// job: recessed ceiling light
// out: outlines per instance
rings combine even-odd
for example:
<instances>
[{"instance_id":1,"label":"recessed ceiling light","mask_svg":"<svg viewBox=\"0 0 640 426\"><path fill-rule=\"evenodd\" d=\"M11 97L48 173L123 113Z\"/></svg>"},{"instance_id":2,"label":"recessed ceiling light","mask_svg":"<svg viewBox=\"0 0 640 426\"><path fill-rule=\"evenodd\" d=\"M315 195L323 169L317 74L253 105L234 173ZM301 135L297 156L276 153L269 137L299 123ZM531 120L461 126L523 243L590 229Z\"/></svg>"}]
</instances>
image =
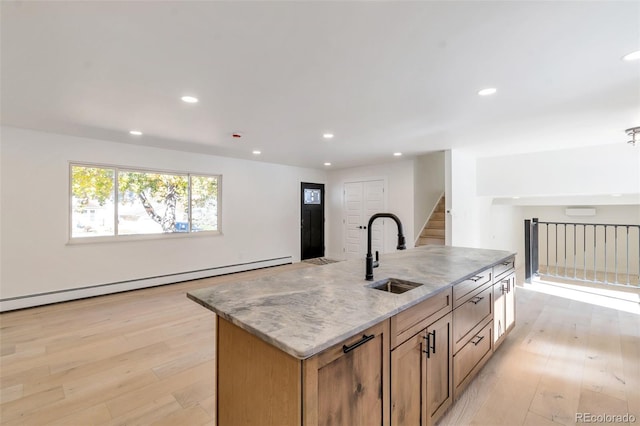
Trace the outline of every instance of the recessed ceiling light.
<instances>
[{"instance_id":1,"label":"recessed ceiling light","mask_svg":"<svg viewBox=\"0 0 640 426\"><path fill-rule=\"evenodd\" d=\"M331 163L329 162L325 162L324 165L327 166L331 166Z\"/></svg>"},{"instance_id":2,"label":"recessed ceiling light","mask_svg":"<svg viewBox=\"0 0 640 426\"><path fill-rule=\"evenodd\" d=\"M621 58L625 61L632 61L639 60L640 58L640 50L629 53Z\"/></svg>"},{"instance_id":3,"label":"recessed ceiling light","mask_svg":"<svg viewBox=\"0 0 640 426\"><path fill-rule=\"evenodd\" d=\"M183 102L188 103L196 103L199 101L198 98L191 96L182 96L181 99Z\"/></svg>"},{"instance_id":4,"label":"recessed ceiling light","mask_svg":"<svg viewBox=\"0 0 640 426\"><path fill-rule=\"evenodd\" d=\"M140 136L143 134L141 131L137 130L130 130L129 132L131 135Z\"/></svg>"},{"instance_id":5,"label":"recessed ceiling light","mask_svg":"<svg viewBox=\"0 0 640 426\"><path fill-rule=\"evenodd\" d=\"M323 138L327 139L331 139L334 138L334 134L330 133L324 133L323 136Z\"/></svg>"},{"instance_id":6,"label":"recessed ceiling light","mask_svg":"<svg viewBox=\"0 0 640 426\"><path fill-rule=\"evenodd\" d=\"M513 196L512 199L520 199L520 196Z\"/></svg>"},{"instance_id":7,"label":"recessed ceiling light","mask_svg":"<svg viewBox=\"0 0 640 426\"><path fill-rule=\"evenodd\" d=\"M396 152L392 155L397 156L402 156L402 153L400 152Z\"/></svg>"},{"instance_id":8,"label":"recessed ceiling light","mask_svg":"<svg viewBox=\"0 0 640 426\"><path fill-rule=\"evenodd\" d=\"M486 88L478 91L478 95L482 96L486 96L494 94L498 91L497 90L496 88Z\"/></svg>"},{"instance_id":9,"label":"recessed ceiling light","mask_svg":"<svg viewBox=\"0 0 640 426\"><path fill-rule=\"evenodd\" d=\"M261 153L261 151L257 150L255 150L251 152L255 155L260 155Z\"/></svg>"}]
</instances>

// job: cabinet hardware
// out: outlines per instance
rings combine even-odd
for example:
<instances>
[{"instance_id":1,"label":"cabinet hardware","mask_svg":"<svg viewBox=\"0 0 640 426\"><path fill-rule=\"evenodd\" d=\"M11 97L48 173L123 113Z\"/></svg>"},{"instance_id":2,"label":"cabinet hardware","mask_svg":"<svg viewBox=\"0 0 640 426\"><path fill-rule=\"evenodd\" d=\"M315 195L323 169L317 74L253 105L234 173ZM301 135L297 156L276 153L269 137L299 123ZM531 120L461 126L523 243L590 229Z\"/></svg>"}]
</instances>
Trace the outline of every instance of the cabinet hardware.
<instances>
[{"instance_id":1,"label":"cabinet hardware","mask_svg":"<svg viewBox=\"0 0 640 426\"><path fill-rule=\"evenodd\" d=\"M485 277L481 276L475 275L477 276L474 276L468 279L474 282L476 282L481 279Z\"/></svg>"},{"instance_id":2,"label":"cabinet hardware","mask_svg":"<svg viewBox=\"0 0 640 426\"><path fill-rule=\"evenodd\" d=\"M422 351L426 354L427 358L430 358L430 350L431 346L430 339L431 335L432 334L428 333L424 336L423 336L426 341L426 350L424 350Z\"/></svg>"},{"instance_id":3,"label":"cabinet hardware","mask_svg":"<svg viewBox=\"0 0 640 426\"><path fill-rule=\"evenodd\" d=\"M348 346L347 345L343 345L343 353L347 353L353 350L367 342L371 340L376 336L372 334L373 335L366 336L368 335L363 335L361 340L360 340L352 345Z\"/></svg>"},{"instance_id":4,"label":"cabinet hardware","mask_svg":"<svg viewBox=\"0 0 640 426\"><path fill-rule=\"evenodd\" d=\"M430 355L436 353L436 330L434 330L431 332L425 333L427 334L422 337L426 340L426 347L427 349L422 351L427 354L427 358L430 358Z\"/></svg>"},{"instance_id":5,"label":"cabinet hardware","mask_svg":"<svg viewBox=\"0 0 640 426\"><path fill-rule=\"evenodd\" d=\"M470 300L470 302L472 302L474 304L478 304L480 301L484 299L484 297L477 296Z\"/></svg>"},{"instance_id":6,"label":"cabinet hardware","mask_svg":"<svg viewBox=\"0 0 640 426\"><path fill-rule=\"evenodd\" d=\"M509 266L511 265L511 261L505 261L507 262L503 262L502 265L505 266Z\"/></svg>"},{"instance_id":7,"label":"cabinet hardware","mask_svg":"<svg viewBox=\"0 0 640 426\"><path fill-rule=\"evenodd\" d=\"M474 341L473 340L471 341L473 344L477 346L480 342L481 341L483 340L485 336L475 336L474 338L478 339Z\"/></svg>"}]
</instances>

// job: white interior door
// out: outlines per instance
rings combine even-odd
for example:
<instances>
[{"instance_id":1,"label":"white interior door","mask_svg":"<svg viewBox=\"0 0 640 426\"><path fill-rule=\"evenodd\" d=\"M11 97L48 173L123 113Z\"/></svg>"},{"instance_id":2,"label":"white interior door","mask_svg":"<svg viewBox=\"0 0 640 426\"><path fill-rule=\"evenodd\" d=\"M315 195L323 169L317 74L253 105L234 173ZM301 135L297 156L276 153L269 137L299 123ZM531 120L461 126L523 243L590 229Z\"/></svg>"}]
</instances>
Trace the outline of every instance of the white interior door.
<instances>
[{"instance_id":1,"label":"white interior door","mask_svg":"<svg viewBox=\"0 0 640 426\"><path fill-rule=\"evenodd\" d=\"M373 214L385 211L384 194L384 180L372 180L371 181L349 182L344 184L344 233L345 239L344 250L346 259L362 258L366 255L367 243L367 227L369 219ZM372 230L372 251L378 250L382 252L384 245L384 219L378 219L374 224Z\"/></svg>"}]
</instances>

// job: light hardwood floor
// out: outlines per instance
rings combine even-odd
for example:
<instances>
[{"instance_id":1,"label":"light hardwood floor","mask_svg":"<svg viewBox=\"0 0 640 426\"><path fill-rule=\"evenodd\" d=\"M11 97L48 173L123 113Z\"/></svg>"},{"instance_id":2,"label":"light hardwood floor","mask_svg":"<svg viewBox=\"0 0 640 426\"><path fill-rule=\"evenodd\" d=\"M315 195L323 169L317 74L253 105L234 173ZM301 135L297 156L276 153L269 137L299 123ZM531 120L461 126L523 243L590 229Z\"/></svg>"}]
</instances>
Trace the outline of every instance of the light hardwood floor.
<instances>
[{"instance_id":1,"label":"light hardwood floor","mask_svg":"<svg viewBox=\"0 0 640 426\"><path fill-rule=\"evenodd\" d=\"M0 425L214 425L214 317L211 312L187 299L184 293L193 289L274 273L293 268L324 267L301 263L285 266L0 314ZM640 315L575 301L518 287L517 293L517 325L512 333L439 425L543 425L576 424L576 413L635 415L636 423L640 425Z\"/></svg>"}]
</instances>

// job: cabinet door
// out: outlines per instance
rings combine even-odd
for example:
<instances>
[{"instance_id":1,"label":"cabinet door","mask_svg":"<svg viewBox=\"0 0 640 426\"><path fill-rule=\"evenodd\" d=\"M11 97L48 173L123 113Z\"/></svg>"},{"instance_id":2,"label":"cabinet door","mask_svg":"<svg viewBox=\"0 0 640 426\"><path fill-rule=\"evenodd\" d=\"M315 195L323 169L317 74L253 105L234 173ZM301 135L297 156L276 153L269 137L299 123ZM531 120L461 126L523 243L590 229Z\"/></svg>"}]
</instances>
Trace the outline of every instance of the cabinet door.
<instances>
[{"instance_id":1,"label":"cabinet door","mask_svg":"<svg viewBox=\"0 0 640 426\"><path fill-rule=\"evenodd\" d=\"M496 282L493 287L494 303L494 344L501 338L505 331L505 310L506 288L509 280L503 279Z\"/></svg>"},{"instance_id":2,"label":"cabinet door","mask_svg":"<svg viewBox=\"0 0 640 426\"><path fill-rule=\"evenodd\" d=\"M410 425L425 425L426 407L425 403L426 385L426 333L424 330L403 343L391 352L391 424L395 426Z\"/></svg>"},{"instance_id":3,"label":"cabinet door","mask_svg":"<svg viewBox=\"0 0 640 426\"><path fill-rule=\"evenodd\" d=\"M389 425L388 409L389 405L389 321L387 320L309 359L304 361L303 425L345 425L362 426Z\"/></svg>"},{"instance_id":4,"label":"cabinet door","mask_svg":"<svg viewBox=\"0 0 640 426\"><path fill-rule=\"evenodd\" d=\"M501 344L505 335L514 324L515 320L515 272L503 277L494 284L494 335L494 350Z\"/></svg>"},{"instance_id":5,"label":"cabinet door","mask_svg":"<svg viewBox=\"0 0 640 426\"><path fill-rule=\"evenodd\" d=\"M391 422L393 426L408 425L413 426L420 425L425 426L434 424L442 415L452 403L453 387L451 372L452 347L451 330L451 314L449 313L432 324L425 329L396 348L391 354Z\"/></svg>"},{"instance_id":6,"label":"cabinet door","mask_svg":"<svg viewBox=\"0 0 640 426\"><path fill-rule=\"evenodd\" d=\"M515 323L515 303L516 281L515 272L509 276L509 280L507 289L507 293L505 299L505 330L509 330Z\"/></svg>"},{"instance_id":7,"label":"cabinet door","mask_svg":"<svg viewBox=\"0 0 640 426\"><path fill-rule=\"evenodd\" d=\"M451 335L452 331L452 315L448 314L428 327L426 331L426 343L428 346L426 352L426 399L426 415L427 421L422 424L432 425L440 418L451 404L453 397L453 387L451 370L452 350L453 347Z\"/></svg>"}]
</instances>

